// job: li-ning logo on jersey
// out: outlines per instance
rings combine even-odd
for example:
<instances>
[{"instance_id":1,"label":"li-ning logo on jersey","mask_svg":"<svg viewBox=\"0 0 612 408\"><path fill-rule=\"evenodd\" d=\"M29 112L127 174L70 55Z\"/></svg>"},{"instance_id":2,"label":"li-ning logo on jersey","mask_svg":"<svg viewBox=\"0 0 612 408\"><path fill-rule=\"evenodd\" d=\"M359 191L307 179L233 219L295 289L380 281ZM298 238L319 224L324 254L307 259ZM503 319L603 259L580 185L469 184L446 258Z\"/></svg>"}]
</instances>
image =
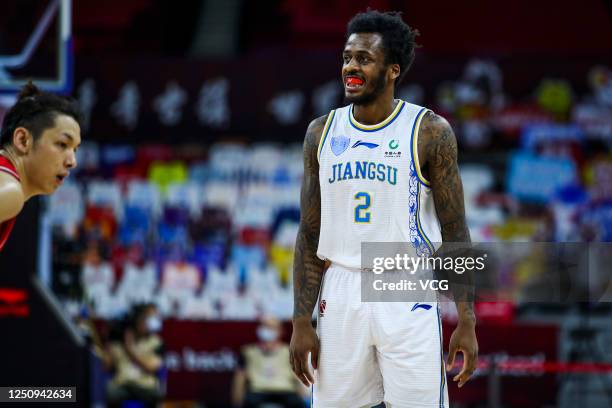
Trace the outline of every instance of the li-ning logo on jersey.
<instances>
[{"instance_id":1,"label":"li-ning logo on jersey","mask_svg":"<svg viewBox=\"0 0 612 408\"><path fill-rule=\"evenodd\" d=\"M370 149L375 149L373 148L379 147L379 145L374 143L359 141L356 142L356 143L352 145L352 148L355 148L360 146L364 146Z\"/></svg>"},{"instance_id":2,"label":"li-ning logo on jersey","mask_svg":"<svg viewBox=\"0 0 612 408\"><path fill-rule=\"evenodd\" d=\"M430 310L432 306L427 304L419 303L414 303L416 304L412 307L411 311L414 311L420 308L424 309L425 310Z\"/></svg>"},{"instance_id":3,"label":"li-ning logo on jersey","mask_svg":"<svg viewBox=\"0 0 612 408\"><path fill-rule=\"evenodd\" d=\"M331 138L330 143L331 149L333 153L337 156L338 156L344 152L348 147L351 139L345 136L339 135L340 136L335 136Z\"/></svg>"},{"instance_id":4,"label":"li-ning logo on jersey","mask_svg":"<svg viewBox=\"0 0 612 408\"><path fill-rule=\"evenodd\" d=\"M326 307L326 302L324 299L320 301L319 306L319 316L322 317L324 316L324 314Z\"/></svg>"}]
</instances>

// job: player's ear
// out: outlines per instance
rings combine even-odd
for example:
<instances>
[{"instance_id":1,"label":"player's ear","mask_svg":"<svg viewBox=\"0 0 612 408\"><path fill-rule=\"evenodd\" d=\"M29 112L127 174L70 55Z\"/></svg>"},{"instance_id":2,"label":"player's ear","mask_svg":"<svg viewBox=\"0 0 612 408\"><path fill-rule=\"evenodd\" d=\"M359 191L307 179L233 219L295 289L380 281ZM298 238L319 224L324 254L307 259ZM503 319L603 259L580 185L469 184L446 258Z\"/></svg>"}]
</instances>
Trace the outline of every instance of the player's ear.
<instances>
[{"instance_id":1,"label":"player's ear","mask_svg":"<svg viewBox=\"0 0 612 408\"><path fill-rule=\"evenodd\" d=\"M27 154L31 150L33 143L33 137L30 131L23 127L19 127L14 130L13 136L13 146L19 153L23 154Z\"/></svg>"},{"instance_id":2,"label":"player's ear","mask_svg":"<svg viewBox=\"0 0 612 408\"><path fill-rule=\"evenodd\" d=\"M390 75L392 80L396 80L400 75L401 71L399 64L391 64L389 68Z\"/></svg>"}]
</instances>

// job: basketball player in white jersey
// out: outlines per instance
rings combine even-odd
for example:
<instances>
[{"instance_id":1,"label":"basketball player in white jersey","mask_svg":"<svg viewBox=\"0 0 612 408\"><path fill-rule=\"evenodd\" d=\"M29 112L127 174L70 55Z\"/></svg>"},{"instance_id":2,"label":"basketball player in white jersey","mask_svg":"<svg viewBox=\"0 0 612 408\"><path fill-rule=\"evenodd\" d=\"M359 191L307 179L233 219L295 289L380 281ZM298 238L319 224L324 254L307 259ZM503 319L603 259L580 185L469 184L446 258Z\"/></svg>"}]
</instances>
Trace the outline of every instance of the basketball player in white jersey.
<instances>
[{"instance_id":1,"label":"basketball player in white jersey","mask_svg":"<svg viewBox=\"0 0 612 408\"><path fill-rule=\"evenodd\" d=\"M406 25L397 13L370 11L357 15L349 22L342 69L345 97L349 104L313 121L307 131L304 143L304 176L301 195L301 221L295 249L293 334L291 341L291 362L294 372L304 384L313 386L313 407L346 408L369 407L383 402L391 408L448 407L445 366L443 361L441 327L438 304L408 304L400 302L361 303L361 242L409 242L415 256L432 255L438 249L433 242L470 242L464 211L463 191L458 169L456 139L447 121L425 108L394 98L394 90L413 62L416 32ZM471 301L457 301L459 322L451 337L447 366L452 366L457 350L464 354L463 369L453 378L461 388L476 368L478 348L475 332L475 317ZM318 336L311 323L311 317L319 296ZM315 374L308 369L308 353Z\"/></svg>"}]
</instances>

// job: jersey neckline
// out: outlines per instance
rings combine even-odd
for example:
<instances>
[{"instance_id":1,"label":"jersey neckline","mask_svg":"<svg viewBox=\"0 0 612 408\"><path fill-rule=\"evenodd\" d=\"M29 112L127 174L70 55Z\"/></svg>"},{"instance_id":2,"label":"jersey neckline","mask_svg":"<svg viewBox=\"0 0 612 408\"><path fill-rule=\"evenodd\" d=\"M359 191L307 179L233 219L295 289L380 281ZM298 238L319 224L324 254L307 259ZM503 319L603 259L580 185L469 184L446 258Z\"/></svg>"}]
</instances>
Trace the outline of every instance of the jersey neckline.
<instances>
[{"instance_id":1,"label":"jersey neckline","mask_svg":"<svg viewBox=\"0 0 612 408\"><path fill-rule=\"evenodd\" d=\"M349 110L349 119L351 126L360 131L369 132L374 132L383 129L391 124L399 115L405 105L405 101L398 99L398 104L390 115L380 123L372 125L365 125L360 123L355 119L353 114L354 106L353 104L350 105Z\"/></svg>"},{"instance_id":2,"label":"jersey neckline","mask_svg":"<svg viewBox=\"0 0 612 408\"><path fill-rule=\"evenodd\" d=\"M12 176L19 182L21 182L21 179L18 173L16 168L9 158L7 157L2 154L0 154L0 171L1 171L8 174Z\"/></svg>"}]
</instances>

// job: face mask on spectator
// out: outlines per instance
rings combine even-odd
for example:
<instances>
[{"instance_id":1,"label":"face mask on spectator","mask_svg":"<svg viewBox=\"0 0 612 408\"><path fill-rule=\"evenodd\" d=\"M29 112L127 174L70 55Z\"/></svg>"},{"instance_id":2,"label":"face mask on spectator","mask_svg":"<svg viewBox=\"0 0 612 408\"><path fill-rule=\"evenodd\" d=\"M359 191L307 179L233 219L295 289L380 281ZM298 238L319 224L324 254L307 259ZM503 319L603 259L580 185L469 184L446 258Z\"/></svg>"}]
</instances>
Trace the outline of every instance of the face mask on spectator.
<instances>
[{"instance_id":1,"label":"face mask on spectator","mask_svg":"<svg viewBox=\"0 0 612 408\"><path fill-rule=\"evenodd\" d=\"M150 332L155 333L161 331L162 325L161 319L157 316L151 316L147 318L146 322L147 328Z\"/></svg>"},{"instance_id":2,"label":"face mask on spectator","mask_svg":"<svg viewBox=\"0 0 612 408\"><path fill-rule=\"evenodd\" d=\"M265 342L271 342L277 340L278 336L278 335L277 331L268 327L263 326L259 326L257 330L257 335L260 341Z\"/></svg>"}]
</instances>

